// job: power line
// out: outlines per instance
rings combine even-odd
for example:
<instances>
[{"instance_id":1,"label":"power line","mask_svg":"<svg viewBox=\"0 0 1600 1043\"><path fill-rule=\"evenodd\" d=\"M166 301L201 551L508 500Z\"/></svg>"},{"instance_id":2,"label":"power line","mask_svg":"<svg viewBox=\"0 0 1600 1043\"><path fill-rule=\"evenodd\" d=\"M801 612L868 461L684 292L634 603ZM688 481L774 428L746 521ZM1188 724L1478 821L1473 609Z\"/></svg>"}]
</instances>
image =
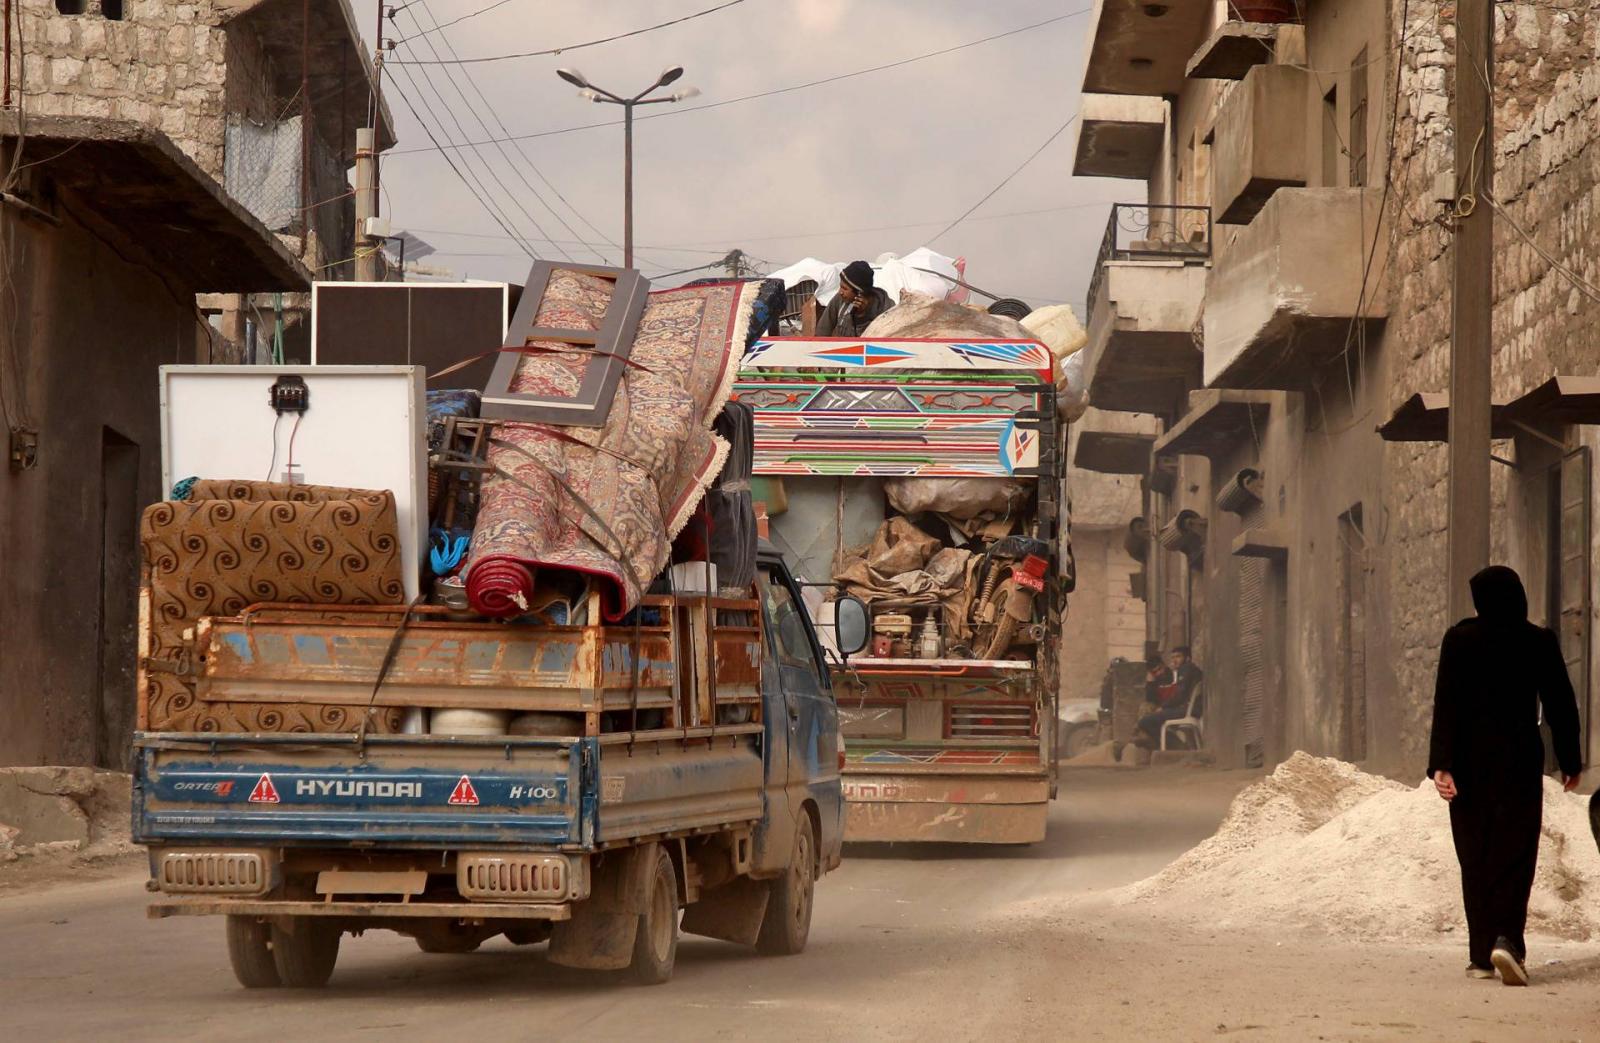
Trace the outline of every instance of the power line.
<instances>
[{"instance_id":1,"label":"power line","mask_svg":"<svg viewBox=\"0 0 1600 1043\"><path fill-rule=\"evenodd\" d=\"M459 176L470 177L480 191L479 201L487 207L491 207L499 216L498 224L515 238L519 247L528 252L530 259L538 256L527 239L514 229L514 222L484 181L463 155L462 150L465 146L458 144L451 138L443 120L434 109L418 84L418 80L409 69L401 69L400 73L417 93L423 108L436 123L445 140L442 146L424 122L423 128L432 142L443 151L447 147L456 153L456 158L461 160L464 171L451 164ZM464 138L465 130L445 103L441 91L429 81L423 80L445 108ZM499 179L491 167L488 172L492 178ZM500 190L508 192L502 181ZM412 111L422 121L413 106ZM478 157L481 163L481 153Z\"/></svg>"},{"instance_id":2,"label":"power line","mask_svg":"<svg viewBox=\"0 0 1600 1043\"><path fill-rule=\"evenodd\" d=\"M695 253L724 253L725 249L709 249L713 244L738 241L744 243L788 241L802 239L831 237L885 231L896 231L940 226L946 220L942 218L925 221L824 231L761 236L729 235L719 239L677 244L644 244L642 248L657 251L671 251ZM1028 216L1036 216L1111 206L1109 200L1001 213L970 217L968 221L992 221ZM478 239L507 239L504 235L464 232L454 230L417 228L409 230L421 235L439 235ZM596 243L581 240L565 240L566 245L596 246Z\"/></svg>"},{"instance_id":3,"label":"power line","mask_svg":"<svg viewBox=\"0 0 1600 1043\"><path fill-rule=\"evenodd\" d=\"M512 142L514 148L541 182L591 231L615 249L617 244L583 215L545 175L521 142ZM461 68L461 72L502 134L511 133L469 69ZM521 172L517 164L506 157L523 181L558 222L576 240L580 240L579 233L549 204ZM447 35L441 32L440 41L452 56L457 54ZM446 26L437 25L437 19L424 1L423 6L440 31ZM594 253L602 262L609 263L606 253L594 248ZM479 122L488 133L489 129L480 117ZM506 152L496 144L503 157Z\"/></svg>"},{"instance_id":4,"label":"power line","mask_svg":"<svg viewBox=\"0 0 1600 1043\"><path fill-rule=\"evenodd\" d=\"M709 110L799 91L889 70L974 47L1037 29L1088 13L1093 8L1084 8L979 39L887 63L792 85L696 106L668 106L661 111L635 116L635 122ZM496 140L505 141L523 141L621 125L622 120L612 120L511 136ZM385 154L387 158L430 151L429 149L392 149ZM470 144L483 145L491 142L476 142Z\"/></svg>"},{"instance_id":5,"label":"power line","mask_svg":"<svg viewBox=\"0 0 1600 1043\"><path fill-rule=\"evenodd\" d=\"M1077 118L1076 112L1064 122L1037 148L999 183L965 212L935 235L926 241L927 245L932 244L966 220L975 211L1005 187L1065 131Z\"/></svg>"},{"instance_id":6,"label":"power line","mask_svg":"<svg viewBox=\"0 0 1600 1043\"><path fill-rule=\"evenodd\" d=\"M497 0L492 4L456 18L447 23L437 24L431 29L424 29L418 24L419 32L396 41L396 45L409 43L411 40L434 33L487 13L512 2L512 0ZM404 10L415 4L406 4Z\"/></svg>"},{"instance_id":7,"label":"power line","mask_svg":"<svg viewBox=\"0 0 1600 1043\"><path fill-rule=\"evenodd\" d=\"M535 253L518 238L495 208L483 198L438 141L430 128L417 111L406 92L401 91L397 82L394 89L435 147L441 153L452 170L510 239L518 243L530 259L535 259Z\"/></svg>"},{"instance_id":8,"label":"power line","mask_svg":"<svg viewBox=\"0 0 1600 1043\"><path fill-rule=\"evenodd\" d=\"M499 55L431 61L401 61L393 64L411 65L474 64L549 55L557 55L565 52L587 48L643 34L682 23L721 11L744 2L744 0L728 0L722 4L684 16L642 28L590 41L541 50Z\"/></svg>"}]
</instances>

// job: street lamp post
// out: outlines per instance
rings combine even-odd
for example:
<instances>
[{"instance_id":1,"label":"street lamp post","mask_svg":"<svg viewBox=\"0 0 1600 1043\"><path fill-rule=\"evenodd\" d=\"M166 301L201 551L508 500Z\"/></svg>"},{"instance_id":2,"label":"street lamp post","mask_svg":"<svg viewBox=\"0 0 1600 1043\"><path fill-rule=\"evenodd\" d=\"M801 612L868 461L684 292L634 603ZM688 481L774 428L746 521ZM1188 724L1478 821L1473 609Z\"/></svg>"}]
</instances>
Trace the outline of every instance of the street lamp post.
<instances>
[{"instance_id":1,"label":"street lamp post","mask_svg":"<svg viewBox=\"0 0 1600 1043\"><path fill-rule=\"evenodd\" d=\"M581 96L594 103L609 103L621 105L624 111L625 143L624 226L624 267L634 267L633 256L633 110L636 105L677 102L697 96L700 92L692 87L681 89L669 95L646 97L653 92L678 80L685 71L680 65L665 69L654 83L643 91L630 97L622 96L593 85L578 70L565 68L557 70L557 75L563 80L579 88Z\"/></svg>"}]
</instances>

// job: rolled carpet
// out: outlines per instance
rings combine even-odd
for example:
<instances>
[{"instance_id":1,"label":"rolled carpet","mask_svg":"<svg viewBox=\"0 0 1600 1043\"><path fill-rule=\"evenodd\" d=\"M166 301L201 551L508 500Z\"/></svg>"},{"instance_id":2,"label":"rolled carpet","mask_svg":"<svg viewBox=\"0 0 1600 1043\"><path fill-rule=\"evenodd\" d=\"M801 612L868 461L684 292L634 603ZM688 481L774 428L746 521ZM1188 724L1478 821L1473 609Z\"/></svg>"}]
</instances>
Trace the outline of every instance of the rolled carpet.
<instances>
[{"instance_id":1,"label":"rolled carpet","mask_svg":"<svg viewBox=\"0 0 1600 1043\"><path fill-rule=\"evenodd\" d=\"M495 428L466 573L467 594L474 610L493 619L521 615L533 601L535 580L541 570L576 572L595 579L606 618L617 621L631 609L667 562L672 539L687 521L724 465L729 445L712 433L712 424L730 396L760 283L732 282L650 293L606 423L600 429L507 422ZM536 321L540 327L598 329L609 304L613 282L560 267L552 273ZM544 344L550 350L522 355L510 390L547 396L575 395L588 359L562 345Z\"/></svg>"}]
</instances>

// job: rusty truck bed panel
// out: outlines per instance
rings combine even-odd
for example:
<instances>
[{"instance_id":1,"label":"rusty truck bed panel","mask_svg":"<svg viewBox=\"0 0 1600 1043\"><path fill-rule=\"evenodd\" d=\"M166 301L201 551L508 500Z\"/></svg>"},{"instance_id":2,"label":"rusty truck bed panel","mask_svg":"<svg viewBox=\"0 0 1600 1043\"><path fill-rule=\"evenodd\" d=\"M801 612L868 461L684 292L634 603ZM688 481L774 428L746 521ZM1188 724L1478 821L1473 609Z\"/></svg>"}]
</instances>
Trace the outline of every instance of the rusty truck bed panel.
<instances>
[{"instance_id":1,"label":"rusty truck bed panel","mask_svg":"<svg viewBox=\"0 0 1600 1043\"><path fill-rule=\"evenodd\" d=\"M672 706L680 681L673 645L686 637L670 627L538 627L422 621L408 625L377 693L372 686L394 636L395 624L380 615L331 620L306 613L304 617L263 615L202 621L197 630L198 670L197 697L205 701L243 701L324 705L469 707L526 711L585 711ZM720 626L716 629L717 661L716 694L719 702L759 702L761 644L759 628Z\"/></svg>"},{"instance_id":2,"label":"rusty truck bed panel","mask_svg":"<svg viewBox=\"0 0 1600 1043\"><path fill-rule=\"evenodd\" d=\"M625 839L759 820L763 814L763 765L754 734L746 734L712 740L683 741L675 737L644 743L603 745L600 766L599 843L606 844Z\"/></svg>"}]
</instances>

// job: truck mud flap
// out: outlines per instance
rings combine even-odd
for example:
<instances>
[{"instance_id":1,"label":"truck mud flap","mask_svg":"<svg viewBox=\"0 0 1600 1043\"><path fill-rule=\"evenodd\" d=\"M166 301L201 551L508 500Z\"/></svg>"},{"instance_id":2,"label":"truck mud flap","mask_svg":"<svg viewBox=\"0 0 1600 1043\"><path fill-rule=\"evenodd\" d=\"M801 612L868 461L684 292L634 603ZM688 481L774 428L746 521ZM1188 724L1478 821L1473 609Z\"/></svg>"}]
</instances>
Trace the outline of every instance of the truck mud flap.
<instances>
[{"instance_id":1,"label":"truck mud flap","mask_svg":"<svg viewBox=\"0 0 1600 1043\"><path fill-rule=\"evenodd\" d=\"M553 927L548 954L549 962L572 968L596 970L619 970L629 966L640 917L649 906L657 848L656 843L646 843L607 853L594 869L593 886L589 900L576 905L569 920Z\"/></svg>"}]
</instances>

